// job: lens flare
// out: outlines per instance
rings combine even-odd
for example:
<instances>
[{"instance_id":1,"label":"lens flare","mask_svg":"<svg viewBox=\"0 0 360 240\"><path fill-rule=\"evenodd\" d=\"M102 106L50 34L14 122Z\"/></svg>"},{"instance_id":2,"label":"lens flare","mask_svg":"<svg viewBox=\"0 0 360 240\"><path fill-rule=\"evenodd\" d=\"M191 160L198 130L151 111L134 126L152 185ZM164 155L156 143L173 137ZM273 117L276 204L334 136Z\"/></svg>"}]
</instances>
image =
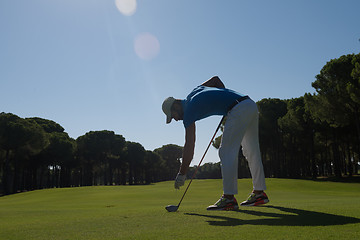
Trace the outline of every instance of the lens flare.
<instances>
[{"instance_id":1,"label":"lens flare","mask_svg":"<svg viewBox=\"0 0 360 240\"><path fill-rule=\"evenodd\" d=\"M144 60L150 60L154 58L158 55L160 48L160 44L157 38L153 35L149 33L142 33L135 38L134 44L134 48L136 53L138 57Z\"/></svg>"},{"instance_id":2,"label":"lens flare","mask_svg":"<svg viewBox=\"0 0 360 240\"><path fill-rule=\"evenodd\" d=\"M121 13L126 16L131 16L136 12L137 4L136 0L115 0L115 2L116 6Z\"/></svg>"}]
</instances>

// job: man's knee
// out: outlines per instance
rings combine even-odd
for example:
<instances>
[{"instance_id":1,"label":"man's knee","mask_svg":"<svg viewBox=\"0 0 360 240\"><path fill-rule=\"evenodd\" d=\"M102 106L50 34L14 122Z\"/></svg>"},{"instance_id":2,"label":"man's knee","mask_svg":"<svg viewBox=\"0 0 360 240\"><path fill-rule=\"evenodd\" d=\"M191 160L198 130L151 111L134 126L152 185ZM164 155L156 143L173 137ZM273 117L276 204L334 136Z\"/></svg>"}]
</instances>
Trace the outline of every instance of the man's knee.
<instances>
[{"instance_id":1,"label":"man's knee","mask_svg":"<svg viewBox=\"0 0 360 240\"><path fill-rule=\"evenodd\" d=\"M227 157L227 153L229 152L226 147L225 147L222 145L221 145L218 151L218 154L221 161L222 161Z\"/></svg>"},{"instance_id":2,"label":"man's knee","mask_svg":"<svg viewBox=\"0 0 360 240\"><path fill-rule=\"evenodd\" d=\"M222 147L220 147L218 152L221 162L222 166L225 167L232 167L236 166L237 163L238 151L233 151L233 149L226 148Z\"/></svg>"}]
</instances>

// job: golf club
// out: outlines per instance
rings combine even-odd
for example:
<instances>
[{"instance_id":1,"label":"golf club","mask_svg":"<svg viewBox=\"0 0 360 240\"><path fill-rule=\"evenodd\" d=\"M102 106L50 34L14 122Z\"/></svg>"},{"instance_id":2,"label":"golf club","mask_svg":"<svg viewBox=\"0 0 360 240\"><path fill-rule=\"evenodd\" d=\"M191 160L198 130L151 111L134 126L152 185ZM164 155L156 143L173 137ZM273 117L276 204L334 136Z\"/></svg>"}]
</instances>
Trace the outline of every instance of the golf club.
<instances>
[{"instance_id":1,"label":"golf club","mask_svg":"<svg viewBox=\"0 0 360 240\"><path fill-rule=\"evenodd\" d=\"M178 209L187 191L201 164L208 150L216 135L225 117L225 115L224 115L221 120L219 124L216 129L214 134L210 141L196 169L187 187L178 205L169 205L164 208L169 212L176 212Z\"/></svg>"}]
</instances>

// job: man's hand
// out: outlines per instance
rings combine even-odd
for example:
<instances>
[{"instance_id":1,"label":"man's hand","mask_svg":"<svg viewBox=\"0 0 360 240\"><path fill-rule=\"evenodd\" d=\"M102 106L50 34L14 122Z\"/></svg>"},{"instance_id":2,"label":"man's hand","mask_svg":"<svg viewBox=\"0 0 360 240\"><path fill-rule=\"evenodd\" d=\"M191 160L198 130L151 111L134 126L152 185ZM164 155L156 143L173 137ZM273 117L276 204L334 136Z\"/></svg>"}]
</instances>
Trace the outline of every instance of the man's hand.
<instances>
[{"instance_id":1,"label":"man's hand","mask_svg":"<svg viewBox=\"0 0 360 240\"><path fill-rule=\"evenodd\" d=\"M175 180L175 184L174 185L175 189L180 189L180 187L184 185L186 179L186 175L181 175L183 174L178 173Z\"/></svg>"}]
</instances>

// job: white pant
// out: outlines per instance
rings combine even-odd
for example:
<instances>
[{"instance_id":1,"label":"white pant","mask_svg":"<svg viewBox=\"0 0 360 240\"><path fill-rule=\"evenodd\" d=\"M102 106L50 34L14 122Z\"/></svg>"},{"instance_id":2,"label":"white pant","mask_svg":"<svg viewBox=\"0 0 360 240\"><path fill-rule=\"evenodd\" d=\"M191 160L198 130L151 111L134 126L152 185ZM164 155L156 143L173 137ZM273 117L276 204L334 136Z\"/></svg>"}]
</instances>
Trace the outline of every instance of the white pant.
<instances>
[{"instance_id":1,"label":"white pant","mask_svg":"<svg viewBox=\"0 0 360 240\"><path fill-rule=\"evenodd\" d=\"M252 178L254 190L266 190L265 177L261 157L258 134L258 109L256 103L250 98L239 103L228 113L219 150L219 156L221 160L221 165L223 181L223 190L224 194L231 195L238 193L237 185L238 173L238 156L241 145L243 153L248 162Z\"/></svg>"}]
</instances>

